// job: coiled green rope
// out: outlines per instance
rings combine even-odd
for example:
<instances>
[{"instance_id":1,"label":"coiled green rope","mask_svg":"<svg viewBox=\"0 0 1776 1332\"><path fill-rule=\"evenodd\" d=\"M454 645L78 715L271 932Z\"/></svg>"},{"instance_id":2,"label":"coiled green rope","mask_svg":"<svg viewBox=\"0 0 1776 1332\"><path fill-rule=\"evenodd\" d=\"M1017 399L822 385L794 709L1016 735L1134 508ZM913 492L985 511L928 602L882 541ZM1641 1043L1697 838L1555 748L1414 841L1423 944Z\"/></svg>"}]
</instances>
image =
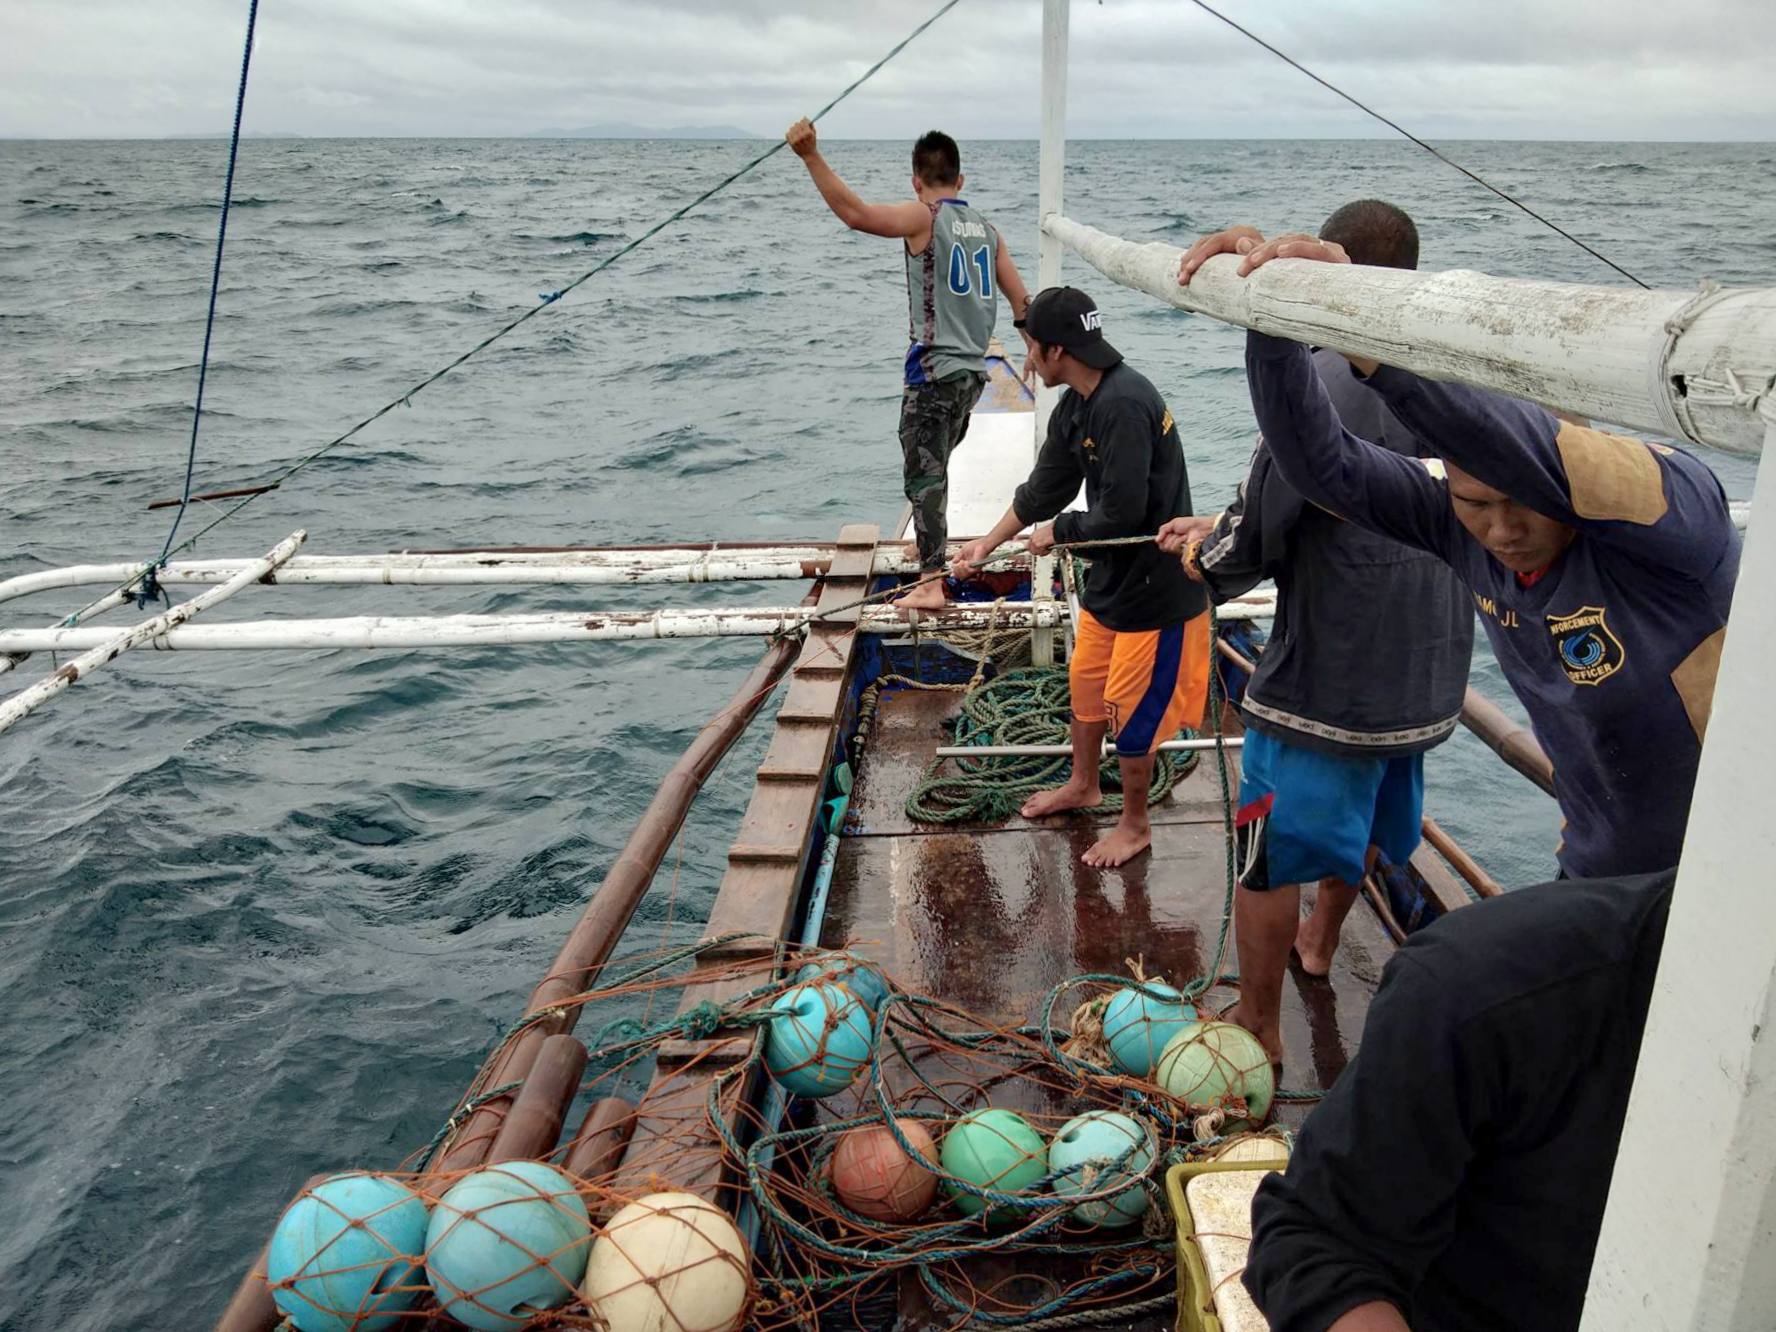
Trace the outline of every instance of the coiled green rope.
<instances>
[{"instance_id":1,"label":"coiled green rope","mask_svg":"<svg viewBox=\"0 0 1776 1332\"><path fill-rule=\"evenodd\" d=\"M951 823L1001 820L1012 816L1033 793L1064 781L1072 760L1058 756L1015 756L972 759L935 759L904 806L909 817L918 823ZM968 693L953 727L956 745L1063 744L1069 742L1071 714L1067 670L1063 667L1034 667L1008 672ZM1162 752L1156 756L1149 796L1157 803L1191 772L1199 758L1195 751L1182 753ZM1096 813L1116 813L1122 808L1119 766L1113 754L1102 762L1099 773L1105 796Z\"/></svg>"}]
</instances>

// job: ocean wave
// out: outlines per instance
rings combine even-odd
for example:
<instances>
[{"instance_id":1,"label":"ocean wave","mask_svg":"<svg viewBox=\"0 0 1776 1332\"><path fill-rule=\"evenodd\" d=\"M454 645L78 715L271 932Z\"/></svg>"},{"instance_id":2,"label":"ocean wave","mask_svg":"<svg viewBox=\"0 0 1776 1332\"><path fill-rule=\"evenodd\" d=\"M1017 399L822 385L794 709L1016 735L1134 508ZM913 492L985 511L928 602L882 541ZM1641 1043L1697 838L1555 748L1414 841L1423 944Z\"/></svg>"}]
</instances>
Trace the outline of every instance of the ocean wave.
<instances>
[{"instance_id":1,"label":"ocean wave","mask_svg":"<svg viewBox=\"0 0 1776 1332\"><path fill-rule=\"evenodd\" d=\"M1623 161L1603 162L1591 164L1587 170L1595 172L1647 173L1655 169L1645 164L1630 160Z\"/></svg>"},{"instance_id":2,"label":"ocean wave","mask_svg":"<svg viewBox=\"0 0 1776 1332\"><path fill-rule=\"evenodd\" d=\"M199 212L216 212L220 210L220 201L192 202L168 205L163 211L176 213ZM230 209L248 209L268 207L285 202L279 199L271 199L254 196L246 196L230 200Z\"/></svg>"}]
</instances>

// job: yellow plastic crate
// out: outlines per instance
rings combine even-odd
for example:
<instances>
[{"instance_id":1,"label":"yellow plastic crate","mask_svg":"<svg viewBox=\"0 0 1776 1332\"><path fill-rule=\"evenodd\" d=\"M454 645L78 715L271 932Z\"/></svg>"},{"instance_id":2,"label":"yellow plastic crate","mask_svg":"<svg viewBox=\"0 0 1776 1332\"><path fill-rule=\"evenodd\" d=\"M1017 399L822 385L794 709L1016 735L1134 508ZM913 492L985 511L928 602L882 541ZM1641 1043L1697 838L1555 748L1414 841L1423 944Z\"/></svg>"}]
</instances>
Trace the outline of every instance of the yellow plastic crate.
<instances>
[{"instance_id":1,"label":"yellow plastic crate","mask_svg":"<svg viewBox=\"0 0 1776 1332\"><path fill-rule=\"evenodd\" d=\"M1240 1172L1254 1176L1253 1190L1264 1175L1284 1168L1287 1162L1211 1161L1175 1165L1166 1172L1166 1193L1176 1227L1179 1290L1176 1332L1267 1332L1267 1326L1260 1316L1254 1324L1236 1326L1225 1324L1215 1309L1214 1285L1196 1238L1199 1227L1186 1190L1192 1179L1203 1175Z\"/></svg>"}]
</instances>

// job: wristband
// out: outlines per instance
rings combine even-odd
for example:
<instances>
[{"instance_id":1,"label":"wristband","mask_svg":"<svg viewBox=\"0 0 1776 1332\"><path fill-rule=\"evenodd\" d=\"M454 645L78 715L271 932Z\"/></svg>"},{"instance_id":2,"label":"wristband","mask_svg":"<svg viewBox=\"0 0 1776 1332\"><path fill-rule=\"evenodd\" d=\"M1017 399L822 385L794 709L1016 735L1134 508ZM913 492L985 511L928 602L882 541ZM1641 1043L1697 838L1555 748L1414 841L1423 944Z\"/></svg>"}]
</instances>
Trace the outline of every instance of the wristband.
<instances>
[{"instance_id":1,"label":"wristband","mask_svg":"<svg viewBox=\"0 0 1776 1332\"><path fill-rule=\"evenodd\" d=\"M1014 330L1024 330L1026 327L1026 320L1022 318L1014 318L1013 323Z\"/></svg>"}]
</instances>

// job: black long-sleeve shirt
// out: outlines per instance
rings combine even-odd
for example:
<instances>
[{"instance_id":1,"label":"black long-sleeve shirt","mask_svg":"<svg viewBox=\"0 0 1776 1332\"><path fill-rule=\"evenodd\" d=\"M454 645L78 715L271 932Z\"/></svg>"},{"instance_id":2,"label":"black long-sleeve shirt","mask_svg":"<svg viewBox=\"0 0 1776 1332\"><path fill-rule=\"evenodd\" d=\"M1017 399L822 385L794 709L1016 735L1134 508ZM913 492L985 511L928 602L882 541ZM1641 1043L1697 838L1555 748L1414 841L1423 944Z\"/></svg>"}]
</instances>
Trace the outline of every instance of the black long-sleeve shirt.
<instances>
[{"instance_id":1,"label":"black long-sleeve shirt","mask_svg":"<svg viewBox=\"0 0 1776 1332\"><path fill-rule=\"evenodd\" d=\"M1172 414L1151 382L1123 362L1107 370L1089 398L1067 389L1051 414L1047 436L1029 478L1015 493L1012 508L1024 525L1055 519L1054 535L1058 542L1080 542L1154 534L1168 519L1192 514L1187 468ZM1177 625L1203 612L1207 602L1202 588L1187 578L1177 557L1146 543L1090 551L1091 568L1081 595L1083 607L1107 627L1119 631L1146 631ZM1084 483L1088 507L1084 513L1063 512Z\"/></svg>"},{"instance_id":2,"label":"black long-sleeve shirt","mask_svg":"<svg viewBox=\"0 0 1776 1332\"><path fill-rule=\"evenodd\" d=\"M1372 1300L1393 1303L1416 1332L1565 1332L1578 1326L1663 938L1675 871L1641 877L1558 882L1525 889L1452 913L1412 939L1390 962L1367 1018L1361 1050L1305 1124L1287 1171L1261 1185L1253 1206L1254 1241L1244 1280L1275 1332L1322 1332L1346 1312Z\"/></svg>"}]
</instances>

